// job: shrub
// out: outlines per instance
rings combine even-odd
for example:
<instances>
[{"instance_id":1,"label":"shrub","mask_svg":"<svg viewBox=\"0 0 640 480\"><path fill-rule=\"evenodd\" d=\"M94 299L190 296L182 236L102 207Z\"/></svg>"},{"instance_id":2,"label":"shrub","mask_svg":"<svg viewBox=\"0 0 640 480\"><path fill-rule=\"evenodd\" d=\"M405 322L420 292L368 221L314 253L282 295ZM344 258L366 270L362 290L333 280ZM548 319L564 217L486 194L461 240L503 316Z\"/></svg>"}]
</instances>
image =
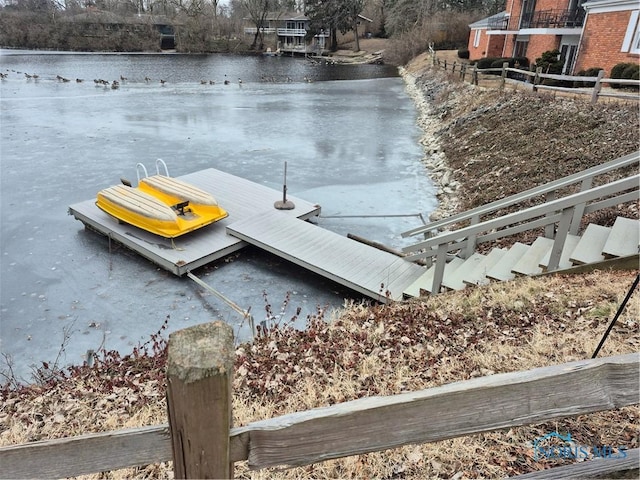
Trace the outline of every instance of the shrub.
<instances>
[{"instance_id":1,"label":"shrub","mask_svg":"<svg viewBox=\"0 0 640 480\"><path fill-rule=\"evenodd\" d=\"M603 69L599 67L591 67L591 68L584 70L579 71L576 75L578 76L591 77L598 77L599 73ZM574 87L578 88L583 87L593 87L596 83L592 81L574 81Z\"/></svg>"},{"instance_id":2,"label":"shrub","mask_svg":"<svg viewBox=\"0 0 640 480\"><path fill-rule=\"evenodd\" d=\"M560 53L557 49L553 49L555 50L546 51L542 53L541 57L537 58L535 62L536 67L541 67L543 73L557 74L561 74L564 61L559 59Z\"/></svg>"},{"instance_id":3,"label":"shrub","mask_svg":"<svg viewBox=\"0 0 640 480\"><path fill-rule=\"evenodd\" d=\"M640 68L639 64L626 62L617 64L612 68L611 73L611 78L626 79L639 79L640 75ZM622 88L622 86L617 84L611 84L611 88ZM631 88L636 88L632 86Z\"/></svg>"},{"instance_id":4,"label":"shrub","mask_svg":"<svg viewBox=\"0 0 640 480\"><path fill-rule=\"evenodd\" d=\"M611 78L623 78L622 75L625 69L629 67L635 65L631 63L618 63L612 68L611 73Z\"/></svg>"},{"instance_id":5,"label":"shrub","mask_svg":"<svg viewBox=\"0 0 640 480\"><path fill-rule=\"evenodd\" d=\"M482 69L491 68L492 63L497 60L499 59L495 57L487 57L485 58L480 59L476 62L476 66L478 69Z\"/></svg>"},{"instance_id":6,"label":"shrub","mask_svg":"<svg viewBox=\"0 0 640 480\"><path fill-rule=\"evenodd\" d=\"M529 60L525 57L501 57L497 58L494 58L490 64L486 67L482 67L478 66L478 68L502 68L504 62L506 62L510 68L514 68L527 69L529 65ZM500 75L502 73L498 71L489 72L488 73L496 75ZM519 75L513 74L509 75L514 78Z\"/></svg>"},{"instance_id":7,"label":"shrub","mask_svg":"<svg viewBox=\"0 0 640 480\"><path fill-rule=\"evenodd\" d=\"M518 69L519 68L523 69L527 69L529 67L530 63L528 58L526 57L514 57L510 60L513 60L513 64L510 63L510 66L515 67L517 63L519 65Z\"/></svg>"},{"instance_id":8,"label":"shrub","mask_svg":"<svg viewBox=\"0 0 640 480\"><path fill-rule=\"evenodd\" d=\"M470 53L468 49L466 48L462 48L458 50L457 54L459 59L469 59Z\"/></svg>"},{"instance_id":9,"label":"shrub","mask_svg":"<svg viewBox=\"0 0 640 480\"><path fill-rule=\"evenodd\" d=\"M626 79L637 79L640 71L640 65L634 64L632 64L623 70L621 78Z\"/></svg>"}]
</instances>

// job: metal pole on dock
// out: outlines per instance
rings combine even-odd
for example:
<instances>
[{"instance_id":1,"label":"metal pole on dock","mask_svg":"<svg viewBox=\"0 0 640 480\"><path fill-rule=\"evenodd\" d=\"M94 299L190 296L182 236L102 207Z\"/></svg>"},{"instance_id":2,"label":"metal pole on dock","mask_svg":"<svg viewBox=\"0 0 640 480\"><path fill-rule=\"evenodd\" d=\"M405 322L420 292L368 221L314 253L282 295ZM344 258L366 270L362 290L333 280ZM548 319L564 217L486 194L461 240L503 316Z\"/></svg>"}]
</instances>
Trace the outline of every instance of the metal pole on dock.
<instances>
[{"instance_id":1,"label":"metal pole on dock","mask_svg":"<svg viewBox=\"0 0 640 480\"><path fill-rule=\"evenodd\" d=\"M283 193L283 197L282 201L277 201L274 203L274 207L279 210L291 210L295 208L295 206L293 202L287 200L286 195L287 190L286 181L287 166L287 162L285 160L284 167L284 174Z\"/></svg>"}]
</instances>

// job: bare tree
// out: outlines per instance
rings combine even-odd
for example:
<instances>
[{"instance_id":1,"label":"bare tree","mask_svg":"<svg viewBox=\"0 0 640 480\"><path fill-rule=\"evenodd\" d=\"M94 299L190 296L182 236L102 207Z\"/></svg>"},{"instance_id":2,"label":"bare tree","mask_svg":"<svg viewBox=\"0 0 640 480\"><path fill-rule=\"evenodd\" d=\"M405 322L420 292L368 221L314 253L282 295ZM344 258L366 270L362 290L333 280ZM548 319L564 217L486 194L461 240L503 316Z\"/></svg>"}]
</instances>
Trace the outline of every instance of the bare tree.
<instances>
[{"instance_id":1,"label":"bare tree","mask_svg":"<svg viewBox=\"0 0 640 480\"><path fill-rule=\"evenodd\" d=\"M253 41L251 45L251 49L257 49L262 50L264 47L264 29L269 12L274 10L278 6L278 2L275 0L242 0L242 4L252 22L255 26L256 30Z\"/></svg>"}]
</instances>

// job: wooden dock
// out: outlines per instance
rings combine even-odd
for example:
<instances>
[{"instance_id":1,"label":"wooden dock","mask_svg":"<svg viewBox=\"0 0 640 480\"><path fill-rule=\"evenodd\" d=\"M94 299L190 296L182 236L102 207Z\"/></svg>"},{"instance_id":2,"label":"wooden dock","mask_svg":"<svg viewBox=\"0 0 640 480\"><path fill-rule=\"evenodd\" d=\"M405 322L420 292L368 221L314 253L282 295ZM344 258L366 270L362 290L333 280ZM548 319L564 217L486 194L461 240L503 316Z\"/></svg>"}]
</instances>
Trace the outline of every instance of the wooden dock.
<instances>
[{"instance_id":1,"label":"wooden dock","mask_svg":"<svg viewBox=\"0 0 640 480\"><path fill-rule=\"evenodd\" d=\"M276 210L274 203L282 200L282 192L264 186L214 169L207 169L178 178L214 195L221 206L229 212L229 216L225 219L171 241L129 225L120 223L97 207L94 199L69 206L69 213L88 227L131 249L161 267L180 276L236 251L250 243L369 297L384 303L402 299L404 291L424 273L425 269L400 257L326 230L304 221L320 214L320 206L295 197L287 196L296 206L291 210Z\"/></svg>"}]
</instances>

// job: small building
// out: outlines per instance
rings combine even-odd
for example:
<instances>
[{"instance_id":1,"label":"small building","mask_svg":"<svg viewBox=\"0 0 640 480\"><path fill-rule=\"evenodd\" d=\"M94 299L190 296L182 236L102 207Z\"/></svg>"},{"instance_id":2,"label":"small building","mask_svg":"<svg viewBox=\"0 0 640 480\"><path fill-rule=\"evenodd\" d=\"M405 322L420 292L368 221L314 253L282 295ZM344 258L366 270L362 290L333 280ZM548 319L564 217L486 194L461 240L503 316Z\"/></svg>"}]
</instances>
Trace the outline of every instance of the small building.
<instances>
[{"instance_id":1,"label":"small building","mask_svg":"<svg viewBox=\"0 0 640 480\"><path fill-rule=\"evenodd\" d=\"M265 18L260 26L248 26L244 28L245 35L256 35L259 29L264 36L264 42L267 47L283 53L321 55L326 49L329 43L330 29L322 30L311 39L307 40L307 30L309 29L310 19L302 13L270 13Z\"/></svg>"},{"instance_id":2,"label":"small building","mask_svg":"<svg viewBox=\"0 0 640 480\"><path fill-rule=\"evenodd\" d=\"M632 63L640 61L640 3L636 0L593 0L583 4L586 14L584 26L574 71L578 71L596 67L602 68L609 74L614 65L621 63Z\"/></svg>"},{"instance_id":3,"label":"small building","mask_svg":"<svg viewBox=\"0 0 640 480\"><path fill-rule=\"evenodd\" d=\"M265 47L271 51L278 51L282 53L322 55L330 48L330 37L332 33L329 27L322 29L310 39L306 38L310 25L310 18L301 13L271 13L266 16L259 28L254 25L244 27L245 35L256 35L258 28L264 36ZM357 22L357 33L359 38L371 36L370 26L374 20L359 14ZM355 41L355 30L342 34L336 31L338 43ZM253 22L249 19L244 20L248 22Z\"/></svg>"},{"instance_id":4,"label":"small building","mask_svg":"<svg viewBox=\"0 0 640 480\"><path fill-rule=\"evenodd\" d=\"M506 27L506 22L508 17L505 11L473 23L468 26L471 30L468 43L469 59L473 61L483 58L494 57L501 57L504 47L504 35L487 35L490 25L493 26L502 22Z\"/></svg>"}]
</instances>

